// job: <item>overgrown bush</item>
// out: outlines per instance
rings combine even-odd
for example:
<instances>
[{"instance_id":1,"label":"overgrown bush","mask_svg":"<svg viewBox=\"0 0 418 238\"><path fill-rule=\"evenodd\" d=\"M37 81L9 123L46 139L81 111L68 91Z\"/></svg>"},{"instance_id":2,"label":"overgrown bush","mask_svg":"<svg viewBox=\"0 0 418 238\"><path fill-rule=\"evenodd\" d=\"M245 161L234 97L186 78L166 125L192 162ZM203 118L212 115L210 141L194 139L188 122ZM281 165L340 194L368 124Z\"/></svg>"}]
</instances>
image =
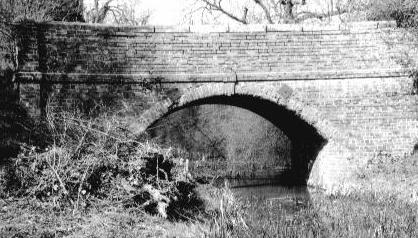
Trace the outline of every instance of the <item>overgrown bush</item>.
<instances>
[{"instance_id":1,"label":"overgrown bush","mask_svg":"<svg viewBox=\"0 0 418 238\"><path fill-rule=\"evenodd\" d=\"M174 219L193 216L194 210L201 208L201 203L194 191L195 185L190 179L187 170L182 167L183 163L171 149L163 149L153 144L146 142L138 142L135 137L126 130L115 115L103 114L95 119L87 119L72 113L64 112L53 112L49 111L47 121L48 132L44 138L50 145L44 148L23 144L21 148L22 152L13 161L13 169L9 170L7 190L10 195L19 196L29 196L52 204L57 208L63 208L70 207L77 210L87 208L97 200L101 200L126 207L139 207L150 213Z\"/></svg>"},{"instance_id":2,"label":"overgrown bush","mask_svg":"<svg viewBox=\"0 0 418 238\"><path fill-rule=\"evenodd\" d=\"M368 10L368 15L369 20L396 20L398 26L403 27L418 27L418 1L414 0L378 0L374 1L370 1L370 6L368 7L369 11Z\"/></svg>"}]
</instances>

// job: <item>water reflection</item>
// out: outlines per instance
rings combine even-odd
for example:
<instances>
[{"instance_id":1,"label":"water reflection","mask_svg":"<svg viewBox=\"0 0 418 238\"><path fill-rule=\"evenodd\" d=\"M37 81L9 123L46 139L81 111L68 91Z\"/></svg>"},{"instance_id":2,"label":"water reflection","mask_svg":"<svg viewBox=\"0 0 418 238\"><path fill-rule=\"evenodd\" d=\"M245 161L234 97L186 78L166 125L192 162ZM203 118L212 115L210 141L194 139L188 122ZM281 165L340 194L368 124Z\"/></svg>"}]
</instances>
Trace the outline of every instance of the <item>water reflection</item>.
<instances>
[{"instance_id":1,"label":"water reflection","mask_svg":"<svg viewBox=\"0 0 418 238\"><path fill-rule=\"evenodd\" d=\"M306 186L297 186L291 187L276 185L264 185L260 186L239 186L231 187L231 189L237 199L244 204L246 204L250 207L255 210L261 209L262 206L276 207L278 211L282 212L283 210L287 212L292 213L300 210L301 209L306 208L311 201L309 190Z\"/></svg>"}]
</instances>

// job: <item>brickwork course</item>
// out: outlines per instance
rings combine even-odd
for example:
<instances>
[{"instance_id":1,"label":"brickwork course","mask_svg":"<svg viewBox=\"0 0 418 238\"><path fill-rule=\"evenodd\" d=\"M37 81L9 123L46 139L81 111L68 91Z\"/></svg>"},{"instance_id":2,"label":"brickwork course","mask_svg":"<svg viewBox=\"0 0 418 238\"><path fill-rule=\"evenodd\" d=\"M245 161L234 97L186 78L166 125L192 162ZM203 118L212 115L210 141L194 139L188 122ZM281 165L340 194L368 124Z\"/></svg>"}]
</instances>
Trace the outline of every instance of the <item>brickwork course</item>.
<instances>
[{"instance_id":1,"label":"brickwork course","mask_svg":"<svg viewBox=\"0 0 418 238\"><path fill-rule=\"evenodd\" d=\"M358 169L364 167L370 159L383 154L404 158L412 153L418 142L418 114L416 89L408 68L416 55L415 44L407 31L397 28L394 22L364 22L326 26L272 25L224 26L133 27L51 22L49 23L16 25L19 35L19 73L17 79L20 86L20 99L32 115L39 115L50 99L58 106L76 104L91 98L99 99L105 97L114 100L128 100L138 107L132 117L130 127L134 133L140 133L161 117L173 111L191 104L206 103L212 99L245 96L239 101L241 106L250 108L253 101L271 102L287 111L314 129L326 142L317 153L307 184L329 189L349 184ZM283 128L284 133L297 140L304 141L304 131L296 128ZM154 90L157 96L152 99L145 94L147 90Z\"/></svg>"}]
</instances>

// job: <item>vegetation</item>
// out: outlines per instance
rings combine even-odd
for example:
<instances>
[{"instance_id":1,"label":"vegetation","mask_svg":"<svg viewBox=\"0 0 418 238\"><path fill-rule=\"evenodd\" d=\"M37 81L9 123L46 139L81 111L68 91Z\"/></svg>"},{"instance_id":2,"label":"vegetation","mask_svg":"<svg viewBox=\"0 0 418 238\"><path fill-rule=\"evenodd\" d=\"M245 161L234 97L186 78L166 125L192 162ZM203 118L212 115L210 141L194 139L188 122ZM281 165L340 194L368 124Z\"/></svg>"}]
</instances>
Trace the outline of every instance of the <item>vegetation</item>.
<instances>
[{"instance_id":1,"label":"vegetation","mask_svg":"<svg viewBox=\"0 0 418 238\"><path fill-rule=\"evenodd\" d=\"M334 196L326 197L319 193L311 193L311 198L303 200L292 196L281 199L267 199L259 196L253 197L236 197L230 188L214 188L209 185L200 185L198 189L199 194L204 200L205 206L195 218L184 221L170 222L160 217L147 214L139 207L124 207L114 203L110 203L105 200L98 200L86 210L74 210L62 208L58 209L50 203L46 203L35 199L8 199L0 200L1 210L0 217L3 221L0 225L0 237L136 237L416 237L418 233L417 207L392 199L386 199L373 195L363 195L348 197Z\"/></svg>"},{"instance_id":2,"label":"vegetation","mask_svg":"<svg viewBox=\"0 0 418 238\"><path fill-rule=\"evenodd\" d=\"M277 23L299 23L309 19L317 19L322 20L336 16L341 20L355 21L364 20L396 20L399 26L406 27L416 27L418 22L418 3L413 0L330 0L319 3L311 0L249 0L245 1L225 0L196 0L190 15L198 15L201 21L212 23L216 22L218 18L223 17L237 23L243 24L260 23L274 24ZM316 9L309 4L321 4L321 10Z\"/></svg>"},{"instance_id":3,"label":"vegetation","mask_svg":"<svg viewBox=\"0 0 418 238\"><path fill-rule=\"evenodd\" d=\"M371 20L396 20L398 26L405 27L411 27L415 28L418 27L418 2L413 0L379 0L375 1L371 1L369 8L369 14L368 18Z\"/></svg>"},{"instance_id":4,"label":"vegetation","mask_svg":"<svg viewBox=\"0 0 418 238\"><path fill-rule=\"evenodd\" d=\"M94 0L91 7L85 7L84 12L85 10L84 18L86 22L97 23L111 22L116 24L139 25L146 25L151 15L150 11L136 12L135 7L139 1L129 0L122 0L117 1L113 0L108 0L104 1Z\"/></svg>"},{"instance_id":5,"label":"vegetation","mask_svg":"<svg viewBox=\"0 0 418 238\"><path fill-rule=\"evenodd\" d=\"M177 218L185 215L186 211L178 210L182 207L193 206L198 207L199 201L193 194L194 183L190 181L186 171L181 169L175 170L182 166L182 161L172 154L172 150L164 150L146 143L140 143L120 124L115 116L102 115L93 120L89 120L64 112L57 113L49 112L47 125L48 133L44 134L45 148L22 144L20 153L13 161L13 166L9 168L3 176L4 184L2 196L32 197L52 204L57 208L70 206L75 210L87 208L95 199L105 199L109 202L121 203L124 207L142 206L144 210L164 217Z\"/></svg>"},{"instance_id":6,"label":"vegetation","mask_svg":"<svg viewBox=\"0 0 418 238\"><path fill-rule=\"evenodd\" d=\"M28 1L22 0L0 0L0 11L2 11L3 18L7 18L9 23L16 21L28 20L43 21L49 20L62 21L83 21L83 6L81 0L72 1L66 0L50 1L52 0L32 0Z\"/></svg>"},{"instance_id":7,"label":"vegetation","mask_svg":"<svg viewBox=\"0 0 418 238\"><path fill-rule=\"evenodd\" d=\"M144 220L156 221L171 226L165 219L176 221L192 219L202 211L204 205L195 191L196 184L191 178L184 166L185 162L177 156L174 150L161 148L145 141L141 142L127 131L116 115L100 114L94 119L77 116L81 113L55 112L48 110L47 125L40 131L46 144L40 147L21 143L21 151L8 167L0 172L0 192L1 216L0 237L18 236L29 237L37 236L58 237L65 235L102 237L94 230L104 222L112 223L117 230L104 230L106 237L110 234L127 235L159 234L158 225L149 223L149 230L143 231ZM129 230L123 230L118 224L128 225L123 222L129 223ZM78 229L80 225L90 227L86 230ZM30 222L35 222L35 227L30 226ZM156 228L155 232L150 228Z\"/></svg>"},{"instance_id":8,"label":"vegetation","mask_svg":"<svg viewBox=\"0 0 418 238\"><path fill-rule=\"evenodd\" d=\"M211 23L216 22L218 18L224 17L237 23L244 24L265 23L269 24L286 23L299 23L309 19L315 19L322 20L346 13L352 12L354 9L358 9L363 4L364 0L349 1L329 0L325 1L299 0L248 0L244 1L228 0L196 0L190 15L198 13L199 17L201 21ZM319 10L317 5L320 5L320 9Z\"/></svg>"},{"instance_id":9,"label":"vegetation","mask_svg":"<svg viewBox=\"0 0 418 238\"><path fill-rule=\"evenodd\" d=\"M334 196L326 197L320 193L311 193L311 199L306 202L295 197L291 197L280 200L271 200L260 197L250 197L238 199L234 197L229 189L225 189L219 193L217 199L219 209L211 221L211 231L208 237L416 237L418 233L418 215L416 206L389 199L373 195L359 195L348 197Z\"/></svg>"}]
</instances>

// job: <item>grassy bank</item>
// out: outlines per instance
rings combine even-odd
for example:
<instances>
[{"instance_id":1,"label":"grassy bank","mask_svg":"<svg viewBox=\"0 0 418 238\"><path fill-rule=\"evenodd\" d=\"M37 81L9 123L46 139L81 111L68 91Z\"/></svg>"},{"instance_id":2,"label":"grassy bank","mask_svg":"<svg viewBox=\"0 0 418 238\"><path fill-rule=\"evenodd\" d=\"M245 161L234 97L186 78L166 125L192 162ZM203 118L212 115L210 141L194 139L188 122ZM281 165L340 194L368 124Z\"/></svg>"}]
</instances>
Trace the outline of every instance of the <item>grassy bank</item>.
<instances>
[{"instance_id":1,"label":"grassy bank","mask_svg":"<svg viewBox=\"0 0 418 238\"><path fill-rule=\"evenodd\" d=\"M327 197L313 193L310 203L291 199L292 206L287 206L280 202L260 199L238 198L233 196L231 190L214 188L209 185L201 185L198 190L200 195L205 201L205 209L192 219L170 221L158 215L151 215L137 207L127 208L116 204L103 201L97 201L88 209L74 212L73 209L57 208L35 199L24 198L18 199L5 199L1 200L0 218L2 222L0 226L0 237L416 237L418 233L417 206L411 205L393 200L383 200L372 196L366 197Z\"/></svg>"},{"instance_id":2,"label":"grassy bank","mask_svg":"<svg viewBox=\"0 0 418 238\"><path fill-rule=\"evenodd\" d=\"M328 198L319 192L312 192L310 201L304 202L296 198L291 199L285 202L274 200L266 200L262 198L250 198L240 199L234 198L229 190L224 190L218 203L218 213L212 217L209 237L418 237L418 206L402 202L372 195L362 195L347 197L332 196Z\"/></svg>"},{"instance_id":3,"label":"grassy bank","mask_svg":"<svg viewBox=\"0 0 418 238\"><path fill-rule=\"evenodd\" d=\"M407 201L414 203L418 203L418 152L408 157L395 157L388 154L381 154L369 160L366 167L358 171L358 180L357 182L362 189L362 191L367 191L370 193L386 194L386 196L393 196L400 200Z\"/></svg>"},{"instance_id":4,"label":"grassy bank","mask_svg":"<svg viewBox=\"0 0 418 238\"><path fill-rule=\"evenodd\" d=\"M37 200L28 198L22 198L20 199L10 199L0 200L0 237L4 238L13 237L199 237L203 233L202 226L183 221L173 222L159 216L147 214L143 209L135 208L127 208L114 204L109 204L102 201L98 201L92 205L89 209L75 212L71 209L57 209L50 204L41 202Z\"/></svg>"}]
</instances>

